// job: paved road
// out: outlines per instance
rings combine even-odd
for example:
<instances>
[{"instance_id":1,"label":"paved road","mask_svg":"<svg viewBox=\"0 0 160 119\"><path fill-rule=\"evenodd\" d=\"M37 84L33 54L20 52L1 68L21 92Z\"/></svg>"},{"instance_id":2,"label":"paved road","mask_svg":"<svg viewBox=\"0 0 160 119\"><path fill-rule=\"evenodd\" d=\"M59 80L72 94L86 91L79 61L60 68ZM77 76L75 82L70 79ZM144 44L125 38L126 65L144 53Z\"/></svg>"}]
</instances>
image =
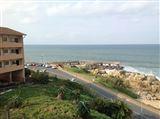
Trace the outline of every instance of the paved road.
<instances>
[{"instance_id":1,"label":"paved road","mask_svg":"<svg viewBox=\"0 0 160 119\"><path fill-rule=\"evenodd\" d=\"M105 90L107 89L104 89L101 87L93 83L89 83L81 79L67 73L56 69L47 69L47 73L48 71L51 75L55 75L59 78L71 79L74 78L77 80L75 81L87 87L88 88L90 88L94 90L98 95L108 99L118 99L118 97L114 94L113 94L108 91ZM160 114L155 113L151 111L141 107L141 105L130 104L132 103L130 102L126 99L127 100L122 100L127 103L133 111L134 113L134 118L139 119L160 119ZM42 68L38 68L36 69L40 69Z\"/></svg>"}]
</instances>

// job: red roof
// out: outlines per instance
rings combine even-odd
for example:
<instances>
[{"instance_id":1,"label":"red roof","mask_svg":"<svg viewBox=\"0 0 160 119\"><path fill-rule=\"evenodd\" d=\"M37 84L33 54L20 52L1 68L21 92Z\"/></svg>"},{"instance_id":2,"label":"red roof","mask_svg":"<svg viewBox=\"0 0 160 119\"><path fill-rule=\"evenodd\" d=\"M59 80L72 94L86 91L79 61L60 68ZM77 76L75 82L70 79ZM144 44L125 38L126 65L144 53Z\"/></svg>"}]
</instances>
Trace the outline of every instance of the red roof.
<instances>
[{"instance_id":1,"label":"red roof","mask_svg":"<svg viewBox=\"0 0 160 119\"><path fill-rule=\"evenodd\" d=\"M5 27L0 27L0 35L16 35L18 36L27 35L25 34L12 29Z\"/></svg>"}]
</instances>

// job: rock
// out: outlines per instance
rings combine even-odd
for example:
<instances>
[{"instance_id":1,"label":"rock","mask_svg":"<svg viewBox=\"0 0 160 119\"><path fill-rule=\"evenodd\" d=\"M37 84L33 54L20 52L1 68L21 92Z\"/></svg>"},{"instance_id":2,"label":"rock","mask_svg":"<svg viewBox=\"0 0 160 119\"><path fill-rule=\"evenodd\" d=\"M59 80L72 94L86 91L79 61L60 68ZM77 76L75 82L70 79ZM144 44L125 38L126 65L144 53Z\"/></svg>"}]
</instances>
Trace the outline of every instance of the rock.
<instances>
[{"instance_id":1,"label":"rock","mask_svg":"<svg viewBox=\"0 0 160 119\"><path fill-rule=\"evenodd\" d=\"M153 98L151 94L147 94L146 99L148 100L152 100Z\"/></svg>"},{"instance_id":2,"label":"rock","mask_svg":"<svg viewBox=\"0 0 160 119\"><path fill-rule=\"evenodd\" d=\"M155 96L157 99L158 100L160 100L160 93L156 93Z\"/></svg>"},{"instance_id":3,"label":"rock","mask_svg":"<svg viewBox=\"0 0 160 119\"><path fill-rule=\"evenodd\" d=\"M158 90L159 86L155 85L151 85L151 89L152 93L154 93Z\"/></svg>"},{"instance_id":4,"label":"rock","mask_svg":"<svg viewBox=\"0 0 160 119\"><path fill-rule=\"evenodd\" d=\"M150 83L156 80L157 80L155 76L149 75L148 74L147 79Z\"/></svg>"},{"instance_id":5,"label":"rock","mask_svg":"<svg viewBox=\"0 0 160 119\"><path fill-rule=\"evenodd\" d=\"M126 71L122 70L120 71L119 72L120 75L125 75L126 73Z\"/></svg>"},{"instance_id":6,"label":"rock","mask_svg":"<svg viewBox=\"0 0 160 119\"><path fill-rule=\"evenodd\" d=\"M97 75L98 74L104 77L108 77L110 76L119 78L123 80L124 81L124 85L132 89L139 95L140 95L141 98L149 100L160 100L160 81L155 78L157 77L150 75L146 75L138 73L124 71L122 70L102 70L92 69L92 73ZM106 78L109 79L111 78Z\"/></svg>"}]
</instances>

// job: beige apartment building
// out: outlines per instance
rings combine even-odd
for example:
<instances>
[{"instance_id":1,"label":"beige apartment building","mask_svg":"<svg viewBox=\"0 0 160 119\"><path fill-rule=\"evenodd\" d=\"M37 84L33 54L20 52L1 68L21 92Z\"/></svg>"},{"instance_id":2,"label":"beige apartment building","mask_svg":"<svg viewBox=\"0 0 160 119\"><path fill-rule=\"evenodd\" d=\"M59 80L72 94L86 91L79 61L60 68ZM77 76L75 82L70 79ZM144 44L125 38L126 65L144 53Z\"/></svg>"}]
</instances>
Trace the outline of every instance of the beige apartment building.
<instances>
[{"instance_id":1,"label":"beige apartment building","mask_svg":"<svg viewBox=\"0 0 160 119\"><path fill-rule=\"evenodd\" d=\"M25 81L24 70L24 54L23 43L23 39L25 35L25 34L14 30L9 28L4 27L0 27L0 83L10 83L19 82L23 82Z\"/></svg>"}]
</instances>

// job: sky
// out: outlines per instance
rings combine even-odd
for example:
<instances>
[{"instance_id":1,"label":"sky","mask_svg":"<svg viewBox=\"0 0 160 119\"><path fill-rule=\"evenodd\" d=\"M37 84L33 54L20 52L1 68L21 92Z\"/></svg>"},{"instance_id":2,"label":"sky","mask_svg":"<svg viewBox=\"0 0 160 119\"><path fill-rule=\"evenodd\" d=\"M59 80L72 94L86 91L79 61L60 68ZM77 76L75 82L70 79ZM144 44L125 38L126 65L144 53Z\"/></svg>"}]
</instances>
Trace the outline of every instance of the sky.
<instances>
[{"instance_id":1,"label":"sky","mask_svg":"<svg viewBox=\"0 0 160 119\"><path fill-rule=\"evenodd\" d=\"M11 28L22 32L27 34L24 40L24 44L160 44L159 39L159 6L158 1L154 0L91 0L85 1L75 0L68 0L64 1L60 0L28 0L30 1L22 0L7 0L0 0L0 25L2 26Z\"/></svg>"}]
</instances>

